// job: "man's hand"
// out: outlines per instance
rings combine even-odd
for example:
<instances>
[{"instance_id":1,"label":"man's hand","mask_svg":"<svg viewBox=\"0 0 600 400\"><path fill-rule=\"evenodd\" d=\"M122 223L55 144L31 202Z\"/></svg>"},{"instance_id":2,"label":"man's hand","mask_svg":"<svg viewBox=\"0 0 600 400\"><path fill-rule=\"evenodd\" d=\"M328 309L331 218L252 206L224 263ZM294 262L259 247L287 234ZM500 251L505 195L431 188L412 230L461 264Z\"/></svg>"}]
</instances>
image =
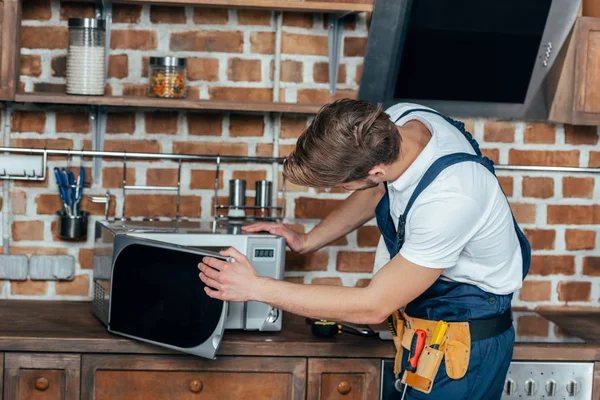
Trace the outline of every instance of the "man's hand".
<instances>
[{"instance_id":1,"label":"man's hand","mask_svg":"<svg viewBox=\"0 0 600 400\"><path fill-rule=\"evenodd\" d=\"M232 248L220 252L221 255L234 258L236 263L227 262L210 257L205 257L198 267L201 271L199 275L201 280L206 284L205 291L209 297L227 301L241 302L250 300L254 300L256 296L255 292L260 284L260 277L247 258L236 249Z\"/></svg>"},{"instance_id":2,"label":"man's hand","mask_svg":"<svg viewBox=\"0 0 600 400\"><path fill-rule=\"evenodd\" d=\"M306 240L306 234L296 232L282 224L278 223L270 223L262 222L242 227L242 230L247 233L254 233L264 231L277 236L283 237L290 248L293 252L301 253L305 250Z\"/></svg>"}]
</instances>

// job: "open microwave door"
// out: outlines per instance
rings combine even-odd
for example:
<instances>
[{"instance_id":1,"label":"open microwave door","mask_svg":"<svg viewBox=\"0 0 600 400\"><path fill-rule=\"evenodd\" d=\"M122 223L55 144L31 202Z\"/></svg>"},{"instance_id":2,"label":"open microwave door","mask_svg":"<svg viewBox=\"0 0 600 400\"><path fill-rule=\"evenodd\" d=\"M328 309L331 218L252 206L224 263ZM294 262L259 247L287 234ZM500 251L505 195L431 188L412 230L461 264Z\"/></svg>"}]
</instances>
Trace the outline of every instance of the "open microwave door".
<instances>
[{"instance_id":1,"label":"open microwave door","mask_svg":"<svg viewBox=\"0 0 600 400\"><path fill-rule=\"evenodd\" d=\"M205 255L228 261L232 260L214 252L125 235L116 235L114 242L108 323L109 332L161 346L207 358L214 358L221 342L228 312L228 303L208 296L205 292L205 284L200 280L197 266Z\"/></svg>"}]
</instances>

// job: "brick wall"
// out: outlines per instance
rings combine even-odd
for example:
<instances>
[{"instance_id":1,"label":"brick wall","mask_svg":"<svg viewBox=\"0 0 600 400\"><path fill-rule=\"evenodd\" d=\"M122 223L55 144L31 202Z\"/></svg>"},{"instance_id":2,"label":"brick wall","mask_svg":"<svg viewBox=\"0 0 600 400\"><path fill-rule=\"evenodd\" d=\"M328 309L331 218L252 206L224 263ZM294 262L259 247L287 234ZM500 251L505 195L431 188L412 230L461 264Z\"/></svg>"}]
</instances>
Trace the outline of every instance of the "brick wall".
<instances>
[{"instance_id":1,"label":"brick wall","mask_svg":"<svg viewBox=\"0 0 600 400\"><path fill-rule=\"evenodd\" d=\"M188 58L189 94L191 98L272 100L275 35L274 13L242 10L115 5L107 94L145 95L148 56L177 54ZM600 220L600 178L588 175L500 172L500 179L518 219L535 248L531 274L515 300L515 305L567 304L598 305L600 294L600 237L598 228ZM272 156L286 154L310 119L299 115L269 115L232 113L128 112L109 113L105 149L114 150ZM11 185L12 227L11 254L69 254L77 259L74 281L4 281L0 292L3 298L87 299L90 293L92 241L69 243L57 239L54 212L61 207L54 179L29 185L18 181ZM465 121L488 155L500 164L526 164L582 166L600 166L597 128L477 119ZM25 0L23 15L21 65L21 89L25 91L64 91L67 37L66 19L73 16L93 16L92 4ZM283 14L280 101L322 103L328 101L327 33L322 14ZM316 254L301 256L288 253L286 279L297 282L363 286L370 280L378 231L371 223ZM11 120L11 145L62 148L91 148L91 130L87 108L30 108L16 109ZM131 193L124 200L121 195L122 162L105 159L101 177L86 193L101 194L112 191L111 215L119 215L125 200L128 216L174 215L173 195ZM346 19L337 97L356 96L367 35L367 22L364 15ZM211 164L184 164L182 175L182 215L193 218L210 218L214 170ZM289 187L286 217L322 218L346 196L345 192ZM176 181L176 163L140 161L128 163L127 184L171 185ZM258 165L227 165L220 177L220 185L232 178L246 178L250 189L256 179L273 179L272 168ZM101 219L103 206L83 202L83 207ZM50 166L65 166L65 158L53 158ZM315 222L297 225L297 229L310 230Z\"/></svg>"}]
</instances>

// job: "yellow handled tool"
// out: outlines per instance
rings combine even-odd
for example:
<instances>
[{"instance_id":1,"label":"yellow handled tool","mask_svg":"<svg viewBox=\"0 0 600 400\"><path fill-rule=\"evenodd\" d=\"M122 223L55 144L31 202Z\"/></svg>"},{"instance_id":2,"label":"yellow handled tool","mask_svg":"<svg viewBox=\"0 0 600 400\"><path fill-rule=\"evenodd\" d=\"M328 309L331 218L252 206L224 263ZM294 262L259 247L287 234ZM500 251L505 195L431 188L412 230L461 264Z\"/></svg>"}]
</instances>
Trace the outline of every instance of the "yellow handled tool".
<instances>
[{"instance_id":1,"label":"yellow handled tool","mask_svg":"<svg viewBox=\"0 0 600 400\"><path fill-rule=\"evenodd\" d=\"M435 330L432 337L431 343L431 347L435 349L438 349L441 344L447 329L448 325L448 323L444 321L441 320L437 322Z\"/></svg>"}]
</instances>

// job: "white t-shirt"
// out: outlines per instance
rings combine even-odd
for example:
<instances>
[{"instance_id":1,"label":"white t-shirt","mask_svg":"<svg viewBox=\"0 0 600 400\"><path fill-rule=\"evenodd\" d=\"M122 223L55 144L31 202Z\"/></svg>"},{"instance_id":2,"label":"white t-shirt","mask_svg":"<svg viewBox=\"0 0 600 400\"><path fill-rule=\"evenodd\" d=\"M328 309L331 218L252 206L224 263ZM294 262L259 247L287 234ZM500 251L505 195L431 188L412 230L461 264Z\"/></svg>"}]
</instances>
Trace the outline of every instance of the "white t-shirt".
<instances>
[{"instance_id":1,"label":"white t-shirt","mask_svg":"<svg viewBox=\"0 0 600 400\"><path fill-rule=\"evenodd\" d=\"M406 259L423 267L444 269L441 278L473 284L488 292L498 294L509 294L520 288L522 281L522 256L509 205L495 177L483 165L467 161L448 167L422 192L414 203L406 219L405 242L399 253ZM390 212L395 226L417 184L431 164L440 157L450 153L463 152L475 154L473 148L460 131L438 115L427 112L412 112L395 123L400 126L411 120L418 120L427 126L433 137L410 167L395 181L388 183L390 202ZM418 108L428 108L417 104L401 103L388 108L386 112L394 121L407 110ZM376 254L375 271L382 267L390 258L384 243L380 240Z\"/></svg>"}]
</instances>

